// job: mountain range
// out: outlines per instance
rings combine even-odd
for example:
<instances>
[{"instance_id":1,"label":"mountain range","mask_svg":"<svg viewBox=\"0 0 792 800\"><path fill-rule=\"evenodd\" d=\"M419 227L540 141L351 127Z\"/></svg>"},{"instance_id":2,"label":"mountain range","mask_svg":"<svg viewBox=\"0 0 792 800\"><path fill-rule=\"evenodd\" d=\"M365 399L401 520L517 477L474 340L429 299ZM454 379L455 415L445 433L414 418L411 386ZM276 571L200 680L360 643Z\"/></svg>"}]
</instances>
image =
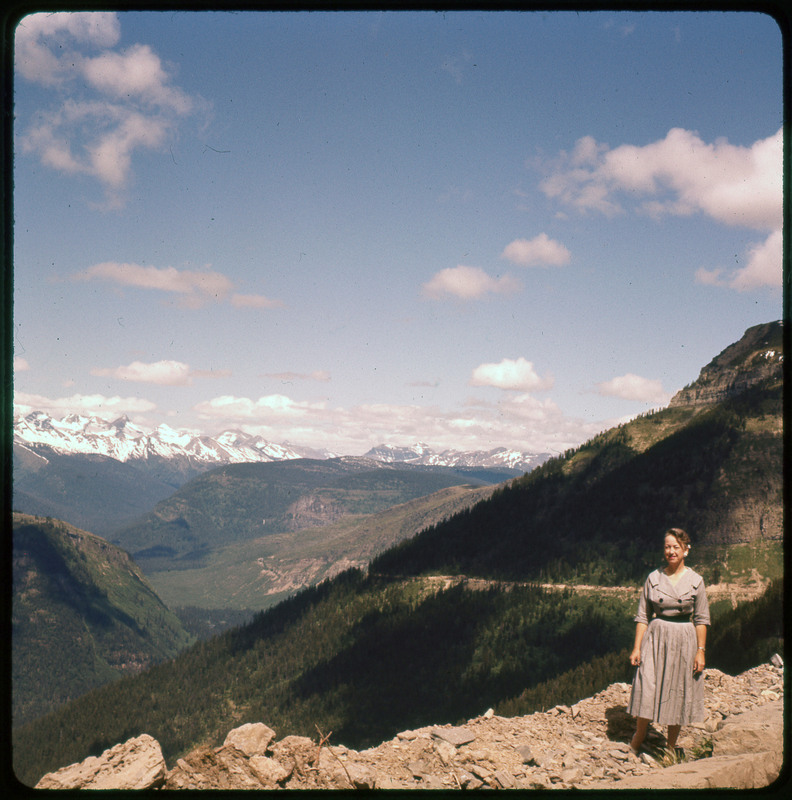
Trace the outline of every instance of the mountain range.
<instances>
[{"instance_id":1,"label":"mountain range","mask_svg":"<svg viewBox=\"0 0 792 800\"><path fill-rule=\"evenodd\" d=\"M39 410L13 418L13 509L26 513L60 518L105 537L134 522L189 481L210 470L235 464L282 463L303 459L330 460L341 457L328 451L273 443L238 430L228 430L214 437L162 425L148 432L124 417L109 421L96 416L69 415L59 420ZM497 483L527 472L551 457L548 453L535 454L500 448L487 451L434 451L422 444L403 449L384 444L371 449L363 458L391 465L404 465L416 469L456 472L460 483Z\"/></svg>"},{"instance_id":2,"label":"mountain range","mask_svg":"<svg viewBox=\"0 0 792 800\"><path fill-rule=\"evenodd\" d=\"M335 458L341 454L283 443L277 444L239 430L227 430L214 437L185 430L176 430L164 424L147 431L123 416L111 421L96 416L70 415L57 419L41 411L34 411L27 414L14 416L14 444L45 457L49 452L110 457L124 463L162 465L162 462L173 462L175 475L195 474L209 467L238 463L266 462L305 458ZM410 447L400 447L383 444L369 450L364 457L391 463L408 463L431 466L460 467L503 467L520 472L529 471L551 455L546 453L536 454L501 448L484 451L433 450L422 442Z\"/></svg>"}]
</instances>

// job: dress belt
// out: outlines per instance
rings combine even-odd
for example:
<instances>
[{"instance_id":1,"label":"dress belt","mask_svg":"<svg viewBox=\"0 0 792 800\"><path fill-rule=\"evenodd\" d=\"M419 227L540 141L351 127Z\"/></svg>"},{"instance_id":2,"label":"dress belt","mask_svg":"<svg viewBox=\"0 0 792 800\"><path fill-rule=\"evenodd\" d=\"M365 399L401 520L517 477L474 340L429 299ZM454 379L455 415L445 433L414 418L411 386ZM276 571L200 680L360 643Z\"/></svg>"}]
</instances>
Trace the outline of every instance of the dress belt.
<instances>
[{"instance_id":1,"label":"dress belt","mask_svg":"<svg viewBox=\"0 0 792 800\"><path fill-rule=\"evenodd\" d=\"M692 614L681 614L673 616L657 615L657 618L665 621L679 623L686 623L691 621Z\"/></svg>"}]
</instances>

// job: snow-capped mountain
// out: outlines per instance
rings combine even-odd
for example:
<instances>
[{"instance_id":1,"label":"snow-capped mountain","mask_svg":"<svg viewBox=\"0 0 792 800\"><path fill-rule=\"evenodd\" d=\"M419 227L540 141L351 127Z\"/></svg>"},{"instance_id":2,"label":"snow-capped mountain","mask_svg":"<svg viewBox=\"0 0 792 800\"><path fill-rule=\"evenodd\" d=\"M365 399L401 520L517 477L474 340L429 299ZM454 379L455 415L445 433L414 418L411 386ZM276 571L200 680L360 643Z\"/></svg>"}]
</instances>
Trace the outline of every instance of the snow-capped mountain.
<instances>
[{"instance_id":1,"label":"snow-capped mountain","mask_svg":"<svg viewBox=\"0 0 792 800\"><path fill-rule=\"evenodd\" d=\"M503 468L525 471L529 471L550 458L551 454L547 453L532 454L504 448L497 448L487 451L471 451L445 450L437 453L423 443L418 443L410 447L404 447L382 444L368 451L364 456L388 463L403 463L427 466Z\"/></svg>"},{"instance_id":2,"label":"snow-capped mountain","mask_svg":"<svg viewBox=\"0 0 792 800\"><path fill-rule=\"evenodd\" d=\"M276 444L238 430L228 430L214 437L186 430L177 430L163 423L151 431L147 431L123 417L110 421L94 416L70 415L58 420L39 410L25 415L17 415L14 420L14 443L45 457L48 449L61 454L99 455L139 465L146 463L185 462L200 470L224 464L275 461L303 458L333 458L338 454L287 444ZM525 471L532 469L547 459L549 454L535 454L500 448L487 451L465 451L449 450L434 452L427 444L419 443L408 448L383 444L371 449L364 457L390 464L401 463L423 466L504 468Z\"/></svg>"},{"instance_id":3,"label":"snow-capped mountain","mask_svg":"<svg viewBox=\"0 0 792 800\"><path fill-rule=\"evenodd\" d=\"M296 447L273 444L261 438L238 431L227 431L216 437L212 437L182 430L176 430L164 424L151 431L145 431L123 416L111 422L94 416L71 415L58 420L37 411L14 417L14 444L38 450L49 448L60 454L79 454L107 456L122 462L134 461L185 459L196 465L203 464L208 465L283 460L317 456L316 451L304 451ZM329 452L323 457L332 457Z\"/></svg>"}]
</instances>

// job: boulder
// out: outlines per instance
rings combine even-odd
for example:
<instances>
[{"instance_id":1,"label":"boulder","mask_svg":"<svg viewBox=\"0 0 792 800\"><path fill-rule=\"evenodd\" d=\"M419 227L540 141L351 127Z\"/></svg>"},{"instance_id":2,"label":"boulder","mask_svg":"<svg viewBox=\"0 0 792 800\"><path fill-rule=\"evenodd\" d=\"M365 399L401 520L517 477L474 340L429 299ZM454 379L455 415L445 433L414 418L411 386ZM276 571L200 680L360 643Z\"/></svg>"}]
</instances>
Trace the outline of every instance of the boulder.
<instances>
[{"instance_id":1,"label":"boulder","mask_svg":"<svg viewBox=\"0 0 792 800\"><path fill-rule=\"evenodd\" d=\"M91 756L79 763L64 767L53 773L47 773L36 785L36 789L143 790L160 787L165 782L167 769L159 743L151 736L144 734L104 751L100 757Z\"/></svg>"},{"instance_id":2,"label":"boulder","mask_svg":"<svg viewBox=\"0 0 792 800\"><path fill-rule=\"evenodd\" d=\"M273 730L263 723L248 723L232 730L227 735L223 745L234 747L248 757L265 755L269 746L275 738L276 734Z\"/></svg>"},{"instance_id":3,"label":"boulder","mask_svg":"<svg viewBox=\"0 0 792 800\"><path fill-rule=\"evenodd\" d=\"M757 707L750 711L725 719L713 736L713 757L770 751L783 752L783 705L780 699Z\"/></svg>"},{"instance_id":4,"label":"boulder","mask_svg":"<svg viewBox=\"0 0 792 800\"><path fill-rule=\"evenodd\" d=\"M768 787L778 778L782 760L782 752L768 752L706 758L691 762L682 763L644 775L628 777L612 784L607 788L615 790L624 789L686 789L690 790L709 789L751 789Z\"/></svg>"},{"instance_id":5,"label":"boulder","mask_svg":"<svg viewBox=\"0 0 792 800\"><path fill-rule=\"evenodd\" d=\"M783 760L783 702L779 700L761 705L747 712L728 718L713 736L713 756L674 765L650 774L629 777L612 784L611 789L752 789L769 787L779 778Z\"/></svg>"}]
</instances>

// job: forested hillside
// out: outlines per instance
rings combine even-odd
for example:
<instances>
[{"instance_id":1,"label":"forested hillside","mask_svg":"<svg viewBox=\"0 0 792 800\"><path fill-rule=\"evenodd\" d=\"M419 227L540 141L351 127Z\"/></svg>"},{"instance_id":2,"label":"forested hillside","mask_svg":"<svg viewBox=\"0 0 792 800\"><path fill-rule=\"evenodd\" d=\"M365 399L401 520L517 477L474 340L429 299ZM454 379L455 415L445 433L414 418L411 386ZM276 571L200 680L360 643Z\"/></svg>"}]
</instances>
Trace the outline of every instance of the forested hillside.
<instances>
[{"instance_id":1,"label":"forested hillside","mask_svg":"<svg viewBox=\"0 0 792 800\"><path fill-rule=\"evenodd\" d=\"M61 519L82 529L106 537L120 527L129 525L175 491L176 486L130 464L103 455L65 454L56 452L51 449L36 449L13 443L13 509L23 513Z\"/></svg>"},{"instance_id":2,"label":"forested hillside","mask_svg":"<svg viewBox=\"0 0 792 800\"><path fill-rule=\"evenodd\" d=\"M15 724L28 721L101 684L141 670L157 662L171 657L193 641L176 617L161 602L127 554L106 541L60 521L15 514L13 519L12 670L13 692L13 716Z\"/></svg>"},{"instance_id":3,"label":"forested hillside","mask_svg":"<svg viewBox=\"0 0 792 800\"><path fill-rule=\"evenodd\" d=\"M194 569L165 569L148 573L147 577L163 601L181 615L181 607L264 610L304 587L331 577L351 567L364 567L373 556L396 543L412 537L417 532L472 505L491 494L495 487L454 486L369 515L347 515L334 523L238 542L214 550Z\"/></svg>"},{"instance_id":4,"label":"forested hillside","mask_svg":"<svg viewBox=\"0 0 792 800\"><path fill-rule=\"evenodd\" d=\"M724 568L729 544L782 540L783 494L782 386L780 378L753 386L739 395L708 407L687 406L664 409L599 435L581 447L552 460L494 494L492 498L385 553L373 562L372 571L397 575L413 575L427 573L462 574L493 578L612 584L636 582L658 563L660 537L666 528L678 526L691 533L697 566L711 582Z\"/></svg>"}]
</instances>

